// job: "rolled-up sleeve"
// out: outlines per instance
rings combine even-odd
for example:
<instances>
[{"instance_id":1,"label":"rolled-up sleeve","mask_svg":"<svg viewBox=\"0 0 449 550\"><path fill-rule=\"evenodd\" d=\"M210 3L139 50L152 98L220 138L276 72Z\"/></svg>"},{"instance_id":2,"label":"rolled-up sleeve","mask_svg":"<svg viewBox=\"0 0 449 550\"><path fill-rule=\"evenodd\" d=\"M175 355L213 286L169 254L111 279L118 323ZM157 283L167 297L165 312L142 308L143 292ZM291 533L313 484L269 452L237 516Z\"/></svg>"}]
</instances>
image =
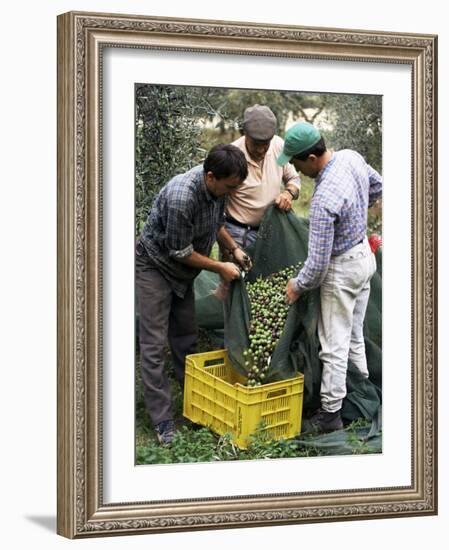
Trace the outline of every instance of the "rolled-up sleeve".
<instances>
[{"instance_id":1,"label":"rolled-up sleeve","mask_svg":"<svg viewBox=\"0 0 449 550\"><path fill-rule=\"evenodd\" d=\"M295 185L298 189L298 191L301 187L301 184L300 177L293 166L294 165L288 164L283 167L282 178L284 185L288 184L287 183Z\"/></svg>"},{"instance_id":2,"label":"rolled-up sleeve","mask_svg":"<svg viewBox=\"0 0 449 550\"><path fill-rule=\"evenodd\" d=\"M188 208L182 208L181 204L168 206L166 233L166 245L169 256L175 259L181 259L189 256L195 251L192 244L194 231L193 222Z\"/></svg>"}]
</instances>

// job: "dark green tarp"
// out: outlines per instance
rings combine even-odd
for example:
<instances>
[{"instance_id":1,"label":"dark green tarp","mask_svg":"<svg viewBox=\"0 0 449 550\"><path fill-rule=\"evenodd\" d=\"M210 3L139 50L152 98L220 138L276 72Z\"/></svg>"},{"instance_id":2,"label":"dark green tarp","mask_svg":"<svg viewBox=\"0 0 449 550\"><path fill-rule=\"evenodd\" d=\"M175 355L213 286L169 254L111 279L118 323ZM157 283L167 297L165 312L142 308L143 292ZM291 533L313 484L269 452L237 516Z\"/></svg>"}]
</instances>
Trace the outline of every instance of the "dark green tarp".
<instances>
[{"instance_id":1,"label":"dark green tarp","mask_svg":"<svg viewBox=\"0 0 449 550\"><path fill-rule=\"evenodd\" d=\"M308 221L297 217L291 212L285 213L273 207L268 210L261 225L255 247L247 251L253 259L253 268L244 280L235 281L231 287L230 303L228 308L212 294L219 282L217 275L205 271L197 278L195 284L197 319L199 326L212 332L217 347L222 346L223 329L225 322L223 311L226 310L226 328L228 351L233 367L241 372L245 372L243 352L248 346L249 325L251 317L250 307L245 285L247 281L252 282L258 277L265 277L286 267L305 261L307 255L308 233ZM319 303L319 289L305 294L290 308L283 333L274 351L270 365L269 381L289 378L297 372L304 373L304 416L320 406L320 395L321 366L318 355L320 347L317 331ZM372 280L370 297L364 327L367 358L370 375L369 380L362 379L357 370L348 364L347 395L343 404L342 415L346 423L362 417L373 422L372 427L380 430L380 422L382 374L382 322L381 252L377 252L378 270Z\"/></svg>"}]
</instances>

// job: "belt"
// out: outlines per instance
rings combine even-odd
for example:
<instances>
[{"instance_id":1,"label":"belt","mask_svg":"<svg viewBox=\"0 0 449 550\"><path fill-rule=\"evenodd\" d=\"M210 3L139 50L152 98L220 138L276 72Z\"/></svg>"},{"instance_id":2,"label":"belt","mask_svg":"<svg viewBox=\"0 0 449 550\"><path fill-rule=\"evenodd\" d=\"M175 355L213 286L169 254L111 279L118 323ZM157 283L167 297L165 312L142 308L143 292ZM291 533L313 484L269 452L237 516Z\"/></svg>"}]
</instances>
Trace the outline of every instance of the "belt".
<instances>
[{"instance_id":1,"label":"belt","mask_svg":"<svg viewBox=\"0 0 449 550\"><path fill-rule=\"evenodd\" d=\"M338 254L334 255L332 255L332 258L336 258L342 254L346 253L347 252L356 246L363 243L365 239L365 237L362 238L362 239L353 245L349 248L343 251Z\"/></svg>"},{"instance_id":2,"label":"belt","mask_svg":"<svg viewBox=\"0 0 449 550\"><path fill-rule=\"evenodd\" d=\"M258 230L260 226L252 226L239 221L231 217L227 216L226 215L225 220L225 221L233 225L244 228L248 230L253 230L257 231Z\"/></svg>"}]
</instances>

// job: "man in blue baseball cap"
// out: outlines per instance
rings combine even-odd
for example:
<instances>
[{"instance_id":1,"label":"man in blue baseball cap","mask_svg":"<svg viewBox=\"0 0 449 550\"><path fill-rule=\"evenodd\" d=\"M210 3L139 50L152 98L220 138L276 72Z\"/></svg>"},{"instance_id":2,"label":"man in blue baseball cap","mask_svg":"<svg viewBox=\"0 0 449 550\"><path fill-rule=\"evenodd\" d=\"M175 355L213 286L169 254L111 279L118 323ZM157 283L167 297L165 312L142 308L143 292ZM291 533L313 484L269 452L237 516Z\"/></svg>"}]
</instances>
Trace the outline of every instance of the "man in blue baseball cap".
<instances>
[{"instance_id":1,"label":"man in blue baseball cap","mask_svg":"<svg viewBox=\"0 0 449 550\"><path fill-rule=\"evenodd\" d=\"M279 165L293 164L297 171L316 180L310 208L310 222L308 256L303 267L295 278L289 280L286 290L287 301L292 304L306 291L319 287L321 302L318 330L321 345L320 358L323 367L320 393L321 397L321 408L307 421L303 422L303 431L314 431L327 432L343 428L341 413L342 402L346 394L346 376L348 360L368 379L368 373L363 332L363 324L370 292L370 281L376 269L376 261L367 239L367 210L382 196L382 178L356 151L342 150L334 153L328 150L318 128L306 122L294 124L286 133L284 147L277 160Z\"/></svg>"}]
</instances>

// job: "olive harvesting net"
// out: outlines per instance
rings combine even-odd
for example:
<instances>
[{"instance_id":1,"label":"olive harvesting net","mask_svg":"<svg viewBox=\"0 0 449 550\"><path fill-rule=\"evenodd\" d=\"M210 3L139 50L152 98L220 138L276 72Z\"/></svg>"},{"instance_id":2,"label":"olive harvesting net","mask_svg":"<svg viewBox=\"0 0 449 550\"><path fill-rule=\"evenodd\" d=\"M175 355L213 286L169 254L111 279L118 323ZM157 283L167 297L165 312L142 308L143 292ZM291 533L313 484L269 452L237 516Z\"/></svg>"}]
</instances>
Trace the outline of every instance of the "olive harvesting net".
<instances>
[{"instance_id":1,"label":"olive harvesting net","mask_svg":"<svg viewBox=\"0 0 449 550\"><path fill-rule=\"evenodd\" d=\"M307 257L308 233L308 220L299 218L291 212L285 213L272 206L267 211L261 224L255 244L247 250L253 261L253 266L244 279L237 280L231 285L230 294L225 306L210 293L218 282L214 275L203 271L195 283L197 319L200 327L214 331L219 343L224 327L225 343L233 367L242 374L249 375L250 385L291 378L298 372L304 373L304 414L316 410L320 404L321 364L319 358L320 347L317 330L320 301L318 289L305 293L289 308L285 303L285 288L288 278L299 270ZM342 416L347 423L360 417L378 422L380 414L382 374L382 322L381 250L377 252L378 270L371 281L371 292L364 325L365 345L370 376L368 380L361 378L358 371L349 362L347 380L347 395L343 403Z\"/></svg>"}]
</instances>

